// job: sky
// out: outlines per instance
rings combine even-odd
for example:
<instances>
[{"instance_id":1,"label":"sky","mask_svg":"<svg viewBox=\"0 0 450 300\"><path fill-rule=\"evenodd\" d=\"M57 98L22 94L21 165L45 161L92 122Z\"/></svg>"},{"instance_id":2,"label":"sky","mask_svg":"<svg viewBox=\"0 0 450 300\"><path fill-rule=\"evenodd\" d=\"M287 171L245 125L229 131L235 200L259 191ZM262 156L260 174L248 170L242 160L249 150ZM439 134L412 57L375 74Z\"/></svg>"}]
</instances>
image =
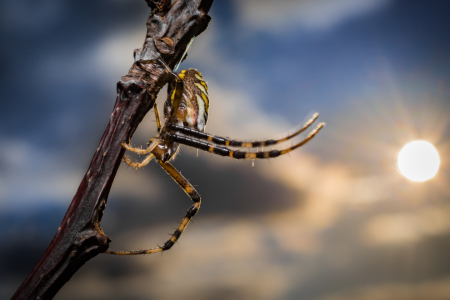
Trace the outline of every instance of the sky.
<instances>
[{"instance_id":1,"label":"sky","mask_svg":"<svg viewBox=\"0 0 450 300\"><path fill-rule=\"evenodd\" d=\"M450 299L450 209L449 166L450 46L449 2L434 0L277 0L216 0L210 12L212 20L207 30L195 39L187 59L180 68L198 68L208 83L211 104L206 132L238 139L254 140L286 136L318 111L326 127L309 143L285 157L252 163L230 160L184 147L173 163L190 181L202 196L202 208L174 248L160 256L122 257L99 255L84 265L61 290L54 299L191 299L432 300ZM42 255L54 235L91 161L115 103L116 82L127 73L133 61L133 50L142 46L149 9L144 1L94 0L87 5L74 0L8 0L0 2L0 89L0 240L0 298L10 298ZM137 171L122 164L114 182L102 222L103 231L112 239L111 248L121 250L148 248L164 242L192 203L184 193L155 162ZM414 184L399 174L396 165L398 153L407 142L424 139L434 144L441 155L441 168L434 179ZM143 121L132 140L134 145L143 145L157 133L152 112ZM157 97L160 108L165 99L165 90Z\"/></svg>"}]
</instances>

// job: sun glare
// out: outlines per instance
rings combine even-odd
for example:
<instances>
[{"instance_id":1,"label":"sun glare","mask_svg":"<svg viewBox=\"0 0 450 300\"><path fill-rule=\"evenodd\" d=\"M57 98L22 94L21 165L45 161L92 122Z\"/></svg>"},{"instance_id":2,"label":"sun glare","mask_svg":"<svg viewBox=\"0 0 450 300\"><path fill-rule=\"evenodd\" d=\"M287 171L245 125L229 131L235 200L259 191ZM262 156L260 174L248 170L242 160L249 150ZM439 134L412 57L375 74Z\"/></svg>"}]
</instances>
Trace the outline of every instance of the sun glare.
<instances>
[{"instance_id":1,"label":"sun glare","mask_svg":"<svg viewBox=\"0 0 450 300\"><path fill-rule=\"evenodd\" d=\"M398 158L398 167L401 174L411 181L422 182L433 178L437 173L439 168L440 162L439 154L435 147L431 143L424 141L414 141L405 145L399 153Z\"/></svg>"}]
</instances>

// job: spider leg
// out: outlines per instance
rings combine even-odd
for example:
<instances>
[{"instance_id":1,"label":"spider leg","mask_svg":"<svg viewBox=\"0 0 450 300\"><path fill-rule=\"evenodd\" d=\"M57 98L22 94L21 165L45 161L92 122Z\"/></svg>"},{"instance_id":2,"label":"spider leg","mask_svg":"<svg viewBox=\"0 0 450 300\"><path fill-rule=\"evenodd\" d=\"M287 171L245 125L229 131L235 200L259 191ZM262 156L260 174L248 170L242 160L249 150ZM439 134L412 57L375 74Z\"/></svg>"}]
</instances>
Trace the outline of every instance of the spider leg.
<instances>
[{"instance_id":1,"label":"spider leg","mask_svg":"<svg viewBox=\"0 0 450 300\"><path fill-rule=\"evenodd\" d=\"M160 132L161 128L162 124L161 126L161 121L159 112L158 107L156 101L154 104L154 111L156 119L157 127L158 134Z\"/></svg>"},{"instance_id":2,"label":"spider leg","mask_svg":"<svg viewBox=\"0 0 450 300\"><path fill-rule=\"evenodd\" d=\"M153 154L149 154L141 163L135 162L132 161L128 156L124 156L124 161L130 166L137 169L146 166L154 157L154 155Z\"/></svg>"},{"instance_id":3,"label":"spider leg","mask_svg":"<svg viewBox=\"0 0 450 300\"><path fill-rule=\"evenodd\" d=\"M164 163L160 161L159 162L161 166L181 187L189 196L194 203L190 208L179 226L171 236L171 238L165 242L163 246L159 246L155 248L139 250L131 251L126 251L108 250L104 253L119 255L134 255L149 254L153 253L162 252L170 249L179 238L186 228L192 217L197 213L200 208L201 202L200 196L191 183L174 167L168 162Z\"/></svg>"},{"instance_id":4,"label":"spider leg","mask_svg":"<svg viewBox=\"0 0 450 300\"><path fill-rule=\"evenodd\" d=\"M156 138L152 138L147 144L147 149L135 148L128 144L124 142L122 144L123 147L128 150L139 154L147 154L151 152L156 146L160 141L159 140L156 144L155 142ZM141 163L133 162L128 156L124 155L124 161L130 166L137 169L145 166L153 159L154 155L150 153ZM157 126L158 128L158 133L160 132L161 128L161 122L158 109L157 103L155 102L154 104L154 108Z\"/></svg>"},{"instance_id":5,"label":"spider leg","mask_svg":"<svg viewBox=\"0 0 450 300\"><path fill-rule=\"evenodd\" d=\"M152 138L149 143L147 149L135 148L128 144L124 142L122 142L122 146L126 149L130 151L141 155L150 153L161 141L161 140L156 138Z\"/></svg>"},{"instance_id":6,"label":"spider leg","mask_svg":"<svg viewBox=\"0 0 450 300\"><path fill-rule=\"evenodd\" d=\"M288 153L293 150L304 145L309 141L322 129L325 124L321 122L305 139L298 143L286 149L282 150L263 151L255 152L235 151L228 148L215 145L211 143L199 140L189 137L168 132L164 132L163 135L165 139L182 144L223 156L226 156L238 159L265 159L279 156Z\"/></svg>"},{"instance_id":7,"label":"spider leg","mask_svg":"<svg viewBox=\"0 0 450 300\"><path fill-rule=\"evenodd\" d=\"M263 147L274 145L281 143L293 138L308 129L311 125L318 117L318 113L315 113L304 125L303 127L294 133L280 139L252 142L247 142L232 140L202 132L191 128L178 125L174 124L169 124L165 127L172 132L178 132L190 137L197 138L195 139L203 140L219 145L248 148Z\"/></svg>"},{"instance_id":8,"label":"spider leg","mask_svg":"<svg viewBox=\"0 0 450 300\"><path fill-rule=\"evenodd\" d=\"M135 162L132 161L129 157L125 155L124 157L124 161L130 166L137 169L146 166L154 157L154 156L151 152L161 141L161 140L154 138L152 138L147 149L140 149L134 148L125 143L122 143L122 146L128 150L141 154L145 154L150 153L141 163Z\"/></svg>"},{"instance_id":9,"label":"spider leg","mask_svg":"<svg viewBox=\"0 0 450 300\"><path fill-rule=\"evenodd\" d=\"M174 77L176 86L171 97L172 101L172 106L171 115L170 115L168 120L168 124L175 124L177 119L176 112L177 112L182 99L182 93L184 89L184 82L180 76L174 72L172 70L166 63L162 58L158 59L158 60L168 73Z\"/></svg>"}]
</instances>

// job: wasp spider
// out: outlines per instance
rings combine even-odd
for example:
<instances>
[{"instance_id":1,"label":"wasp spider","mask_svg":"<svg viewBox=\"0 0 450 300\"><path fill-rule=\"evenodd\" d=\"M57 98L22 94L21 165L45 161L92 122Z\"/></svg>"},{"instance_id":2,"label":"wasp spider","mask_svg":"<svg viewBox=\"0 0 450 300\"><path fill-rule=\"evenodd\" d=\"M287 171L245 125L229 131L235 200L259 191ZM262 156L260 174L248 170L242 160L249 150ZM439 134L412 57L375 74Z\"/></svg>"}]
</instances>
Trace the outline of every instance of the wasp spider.
<instances>
[{"instance_id":1,"label":"wasp spider","mask_svg":"<svg viewBox=\"0 0 450 300\"><path fill-rule=\"evenodd\" d=\"M154 157L160 165L181 187L187 193L194 203L190 208L181 223L164 245L149 249L132 251L125 251L107 250L106 253L120 255L130 255L149 254L169 250L179 238L186 228L191 219L200 209L201 199L199 194L188 180L169 162L175 155L182 144L212 153L237 159L264 159L273 158L290 152L302 146L312 139L325 124L321 122L304 140L284 150L258 151L250 152L231 149L227 147L254 148L262 148L278 144L287 141L305 131L318 117L317 113L296 132L280 139L254 142L244 142L216 136L204 132L208 118L209 100L207 85L200 72L194 69L184 70L177 74L173 73L164 62L160 61L174 77L168 88L168 97L164 105L164 115L165 121L162 127L156 102L154 108L159 134L150 140L146 149L135 148L123 141L122 146L131 152L149 155L140 163L131 161L126 155L124 158L125 162L132 167L136 168L145 167Z\"/></svg>"}]
</instances>

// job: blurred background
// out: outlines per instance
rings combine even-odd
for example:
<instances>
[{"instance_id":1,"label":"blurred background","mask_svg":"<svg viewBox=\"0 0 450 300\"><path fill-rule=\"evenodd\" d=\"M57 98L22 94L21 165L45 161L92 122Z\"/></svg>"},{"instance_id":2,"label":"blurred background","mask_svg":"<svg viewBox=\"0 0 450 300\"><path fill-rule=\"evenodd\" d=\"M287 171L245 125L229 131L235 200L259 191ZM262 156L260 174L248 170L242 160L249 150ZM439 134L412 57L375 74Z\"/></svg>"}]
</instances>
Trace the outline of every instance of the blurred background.
<instances>
[{"instance_id":1,"label":"blurred background","mask_svg":"<svg viewBox=\"0 0 450 300\"><path fill-rule=\"evenodd\" d=\"M211 103L207 132L238 139L280 138L306 121L316 110L327 125L312 142L287 156L265 161L235 161L183 147L173 164L195 185L203 200L201 210L175 247L161 255L133 257L97 256L80 269L54 299L191 299L436 300L450 299L450 202L449 171L450 27L450 2L438 0L251 0L215 1L211 10L212 21L207 31L196 39L182 68L197 68L208 81ZM0 2L0 241L0 299L9 299L38 261L52 239L88 167L108 121L116 96L116 83L133 63L133 49L142 47L149 10L144 0L92 0L88 2L49 0L8 0ZM164 242L192 202L155 162L137 171L122 164L113 186L102 223L104 231L112 240L111 249L126 250L153 247ZM397 155L404 144L417 139L433 142L441 156L441 169L433 179L420 183L409 181L397 171ZM150 112L133 138L133 145L145 144L156 132L155 116ZM163 105L165 91L157 100Z\"/></svg>"}]
</instances>

